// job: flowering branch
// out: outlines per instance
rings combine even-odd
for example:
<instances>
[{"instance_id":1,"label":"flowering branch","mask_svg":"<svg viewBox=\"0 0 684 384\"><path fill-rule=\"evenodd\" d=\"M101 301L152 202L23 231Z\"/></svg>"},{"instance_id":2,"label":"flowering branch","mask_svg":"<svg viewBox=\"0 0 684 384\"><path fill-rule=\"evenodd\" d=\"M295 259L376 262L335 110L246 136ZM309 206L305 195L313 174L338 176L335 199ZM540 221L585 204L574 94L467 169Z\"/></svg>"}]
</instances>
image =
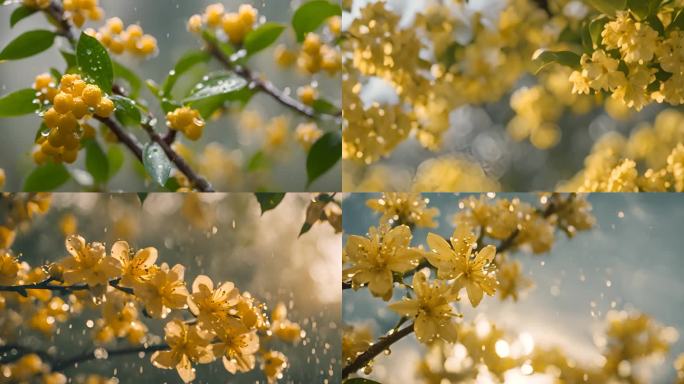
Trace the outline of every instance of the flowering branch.
<instances>
[{"instance_id":1,"label":"flowering branch","mask_svg":"<svg viewBox=\"0 0 684 384\"><path fill-rule=\"evenodd\" d=\"M196 173L182 157L172 149L170 145L175 141L176 134L169 132L163 137L156 133L153 126L148 122L154 120L154 116L148 113L148 117L147 122L140 123L142 127L148 135L150 139L160 145L169 159L176 167L179 171L185 175L192 184L201 192L213 192L213 188L209 182L203 177ZM143 146L117 122L113 119L108 117L106 118L95 116L95 118L110 129L121 143L127 147L142 164L143 161ZM64 10L62 6L53 1L50 6L45 11L58 25L60 35L64 36L69 42L74 50L76 47L76 40L70 23L64 16ZM114 86L113 90L115 94L125 95L121 88Z\"/></svg>"},{"instance_id":2,"label":"flowering branch","mask_svg":"<svg viewBox=\"0 0 684 384\"><path fill-rule=\"evenodd\" d=\"M333 113L317 112L312 108L287 95L270 82L260 78L249 69L241 65L237 65L228 57L227 57L215 43L203 38L211 55L219 61L225 68L234 72L248 82L254 88L267 94L282 105L296 112L309 118L316 118L325 115L340 118L342 114L340 110Z\"/></svg>"},{"instance_id":3,"label":"flowering branch","mask_svg":"<svg viewBox=\"0 0 684 384\"><path fill-rule=\"evenodd\" d=\"M376 343L371 345L366 351L359 355L350 363L343 368L342 375L342 379L346 379L351 374L366 366L367 364L384 351L388 349L391 345L414 332L414 324L410 324L410 325L398 331L392 330L385 336L381 337Z\"/></svg>"}]
</instances>

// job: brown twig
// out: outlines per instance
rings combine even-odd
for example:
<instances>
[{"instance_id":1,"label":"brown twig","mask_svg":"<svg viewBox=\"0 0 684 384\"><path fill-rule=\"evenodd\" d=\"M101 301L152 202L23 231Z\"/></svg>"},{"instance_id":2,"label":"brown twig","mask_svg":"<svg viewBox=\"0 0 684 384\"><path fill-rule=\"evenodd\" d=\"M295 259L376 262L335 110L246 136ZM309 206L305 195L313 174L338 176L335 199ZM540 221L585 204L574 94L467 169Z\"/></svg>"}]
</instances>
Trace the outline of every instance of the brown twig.
<instances>
[{"instance_id":1,"label":"brown twig","mask_svg":"<svg viewBox=\"0 0 684 384\"><path fill-rule=\"evenodd\" d=\"M86 284L70 285L62 285L50 284L55 281L52 277L37 283L9 286L0 286L0 292L13 292L25 295L28 290L44 290L55 291L63 294L90 289L91 287ZM133 294L133 290L130 288L118 286L119 279L109 281L109 286L129 294Z\"/></svg>"},{"instance_id":2,"label":"brown twig","mask_svg":"<svg viewBox=\"0 0 684 384\"><path fill-rule=\"evenodd\" d=\"M234 72L248 82L250 86L270 96L280 104L296 112L309 118L316 118L327 115L339 119L341 116L341 110L334 113L318 113L312 108L287 95L286 93L279 89L272 83L260 78L256 75L248 68L234 63L230 58L226 56L216 44L206 39L204 39L210 54L222 64L227 69Z\"/></svg>"},{"instance_id":3,"label":"brown twig","mask_svg":"<svg viewBox=\"0 0 684 384\"><path fill-rule=\"evenodd\" d=\"M342 373L342 379L346 379L349 375L354 373L366 366L372 360L392 345L406 336L414 332L414 324L410 324L410 325L398 331L390 333L382 337L374 344L369 347L366 351L359 355L350 363L343 368Z\"/></svg>"},{"instance_id":4,"label":"brown twig","mask_svg":"<svg viewBox=\"0 0 684 384\"><path fill-rule=\"evenodd\" d=\"M57 360L53 363L51 368L52 372L59 372L70 368L79 363L92 360L99 359L96 355L96 349L62 360ZM161 344L159 345L154 345L146 346L144 345L119 349L107 350L105 348L107 358L124 355L135 354L142 352L146 353L167 350L171 349L168 344Z\"/></svg>"}]
</instances>

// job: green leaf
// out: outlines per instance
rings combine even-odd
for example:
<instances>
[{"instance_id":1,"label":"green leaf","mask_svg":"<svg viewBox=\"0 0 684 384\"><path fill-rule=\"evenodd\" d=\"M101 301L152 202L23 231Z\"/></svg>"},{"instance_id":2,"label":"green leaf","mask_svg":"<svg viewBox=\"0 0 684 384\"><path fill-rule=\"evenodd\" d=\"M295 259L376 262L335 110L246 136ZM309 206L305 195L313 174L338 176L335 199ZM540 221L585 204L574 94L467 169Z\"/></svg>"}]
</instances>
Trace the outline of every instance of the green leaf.
<instances>
[{"instance_id":1,"label":"green leaf","mask_svg":"<svg viewBox=\"0 0 684 384\"><path fill-rule=\"evenodd\" d=\"M17 23L26 18L36 13L38 9L28 7L22 5L13 11L10 17L10 27L14 27Z\"/></svg>"},{"instance_id":2,"label":"green leaf","mask_svg":"<svg viewBox=\"0 0 684 384\"><path fill-rule=\"evenodd\" d=\"M547 66L553 63L556 63L573 68L579 68L580 64L581 57L577 54L573 52L569 51L543 51L534 58L533 62L538 65L537 73L538 73Z\"/></svg>"},{"instance_id":3,"label":"green leaf","mask_svg":"<svg viewBox=\"0 0 684 384\"><path fill-rule=\"evenodd\" d=\"M104 92L111 93L114 75L112 62L106 50L97 39L82 32L77 47L76 54L78 65L83 73L91 81L100 87Z\"/></svg>"},{"instance_id":4,"label":"green leaf","mask_svg":"<svg viewBox=\"0 0 684 384\"><path fill-rule=\"evenodd\" d=\"M655 14L662 0L627 0L627 6L633 14L639 18L639 20L644 20Z\"/></svg>"},{"instance_id":5,"label":"green leaf","mask_svg":"<svg viewBox=\"0 0 684 384\"><path fill-rule=\"evenodd\" d=\"M125 160L124 154L119 145L113 145L108 149L107 156L109 167L109 172L108 179L113 178L121 169L123 165Z\"/></svg>"},{"instance_id":6,"label":"green leaf","mask_svg":"<svg viewBox=\"0 0 684 384\"><path fill-rule=\"evenodd\" d=\"M340 160L342 151L342 140L340 134L336 132L328 132L313 144L309 152L307 159L307 164L308 186L329 170Z\"/></svg>"},{"instance_id":7,"label":"green leaf","mask_svg":"<svg viewBox=\"0 0 684 384\"><path fill-rule=\"evenodd\" d=\"M602 38L601 34L603 30L605 25L609 20L605 17L598 17L591 21L588 26L588 31L591 39L592 47L592 51L594 47L598 47L602 45Z\"/></svg>"},{"instance_id":8,"label":"green leaf","mask_svg":"<svg viewBox=\"0 0 684 384\"><path fill-rule=\"evenodd\" d=\"M64 164L48 163L37 167L30 173L25 181L23 188L25 192L45 192L54 190L60 187L70 179L70 175Z\"/></svg>"},{"instance_id":9,"label":"green leaf","mask_svg":"<svg viewBox=\"0 0 684 384\"><path fill-rule=\"evenodd\" d=\"M382 384L378 382L373 380L362 378L351 378L353 379L348 379L343 382L343 384Z\"/></svg>"},{"instance_id":10,"label":"green leaf","mask_svg":"<svg viewBox=\"0 0 684 384\"><path fill-rule=\"evenodd\" d=\"M333 115L339 114L340 110L337 106L326 100L321 98L316 100L312 106L314 110L318 113L324 114Z\"/></svg>"},{"instance_id":11,"label":"green leaf","mask_svg":"<svg viewBox=\"0 0 684 384\"><path fill-rule=\"evenodd\" d=\"M260 205L261 209L261 213L262 215L266 212L275 208L280 204L285 197L286 193L256 193L256 198Z\"/></svg>"},{"instance_id":12,"label":"green leaf","mask_svg":"<svg viewBox=\"0 0 684 384\"><path fill-rule=\"evenodd\" d=\"M48 49L53 45L55 37L55 33L47 30L32 30L21 35L9 43L0 53L0 61L7 60L17 60L33 56Z\"/></svg>"},{"instance_id":13,"label":"green leaf","mask_svg":"<svg viewBox=\"0 0 684 384\"><path fill-rule=\"evenodd\" d=\"M84 146L86 151L86 157L85 161L86 169L93 177L93 178L98 185L105 182L109 179L110 174L109 165L109 159L95 139L89 139L84 142Z\"/></svg>"},{"instance_id":14,"label":"green leaf","mask_svg":"<svg viewBox=\"0 0 684 384\"><path fill-rule=\"evenodd\" d=\"M68 72L77 68L78 66L78 62L75 54L61 50L60 49L60 53L64 59L67 65L67 68L65 72Z\"/></svg>"},{"instance_id":15,"label":"green leaf","mask_svg":"<svg viewBox=\"0 0 684 384\"><path fill-rule=\"evenodd\" d=\"M136 126L140 124L142 117L139 109L136 102L126 97L115 95L110 97L114 103L116 107L115 115L119 121L123 124L127 126Z\"/></svg>"},{"instance_id":16,"label":"green leaf","mask_svg":"<svg viewBox=\"0 0 684 384\"><path fill-rule=\"evenodd\" d=\"M245 37L244 46L248 55L252 55L267 48L277 40L285 29L285 26L279 23L267 22L251 32Z\"/></svg>"},{"instance_id":17,"label":"green leaf","mask_svg":"<svg viewBox=\"0 0 684 384\"><path fill-rule=\"evenodd\" d=\"M627 0L586 0L584 1L593 7L600 12L610 17L615 16L616 12L627 8ZM646 1L644 0L637 0L640 1Z\"/></svg>"},{"instance_id":18,"label":"green leaf","mask_svg":"<svg viewBox=\"0 0 684 384\"><path fill-rule=\"evenodd\" d=\"M182 76L196 65L202 63L208 62L212 57L209 53L202 51L189 51L179 59L174 68L166 79L162 87L162 91L163 95L168 97L171 93L176 83Z\"/></svg>"},{"instance_id":19,"label":"green leaf","mask_svg":"<svg viewBox=\"0 0 684 384\"><path fill-rule=\"evenodd\" d=\"M333 16L340 16L342 13L342 9L338 4L334 4L326 0L314 0L305 3L298 8L295 12L292 19L292 24L295 30L298 42L302 42L304 39L306 34L317 29L329 18Z\"/></svg>"},{"instance_id":20,"label":"green leaf","mask_svg":"<svg viewBox=\"0 0 684 384\"><path fill-rule=\"evenodd\" d=\"M247 86L247 81L240 77L232 73L221 72L209 76L194 87L189 97L183 100L183 104L187 104L219 96L225 96L239 91Z\"/></svg>"},{"instance_id":21,"label":"green leaf","mask_svg":"<svg viewBox=\"0 0 684 384\"><path fill-rule=\"evenodd\" d=\"M136 99L142 87L142 82L140 78L132 71L126 67L114 60L112 60L114 78L119 78L125 80L129 84L130 88L130 96L132 99Z\"/></svg>"},{"instance_id":22,"label":"green leaf","mask_svg":"<svg viewBox=\"0 0 684 384\"><path fill-rule=\"evenodd\" d=\"M39 139L43 137L47 137L48 136L50 132L50 128L49 128L44 124L46 123L41 123L41 124L35 135L34 140L34 144L38 144Z\"/></svg>"},{"instance_id":23,"label":"green leaf","mask_svg":"<svg viewBox=\"0 0 684 384\"><path fill-rule=\"evenodd\" d=\"M13 92L1 98L0 99L0 117L8 117L19 116L34 113L41 107L36 101L36 91L32 89L28 88Z\"/></svg>"},{"instance_id":24,"label":"green leaf","mask_svg":"<svg viewBox=\"0 0 684 384\"><path fill-rule=\"evenodd\" d=\"M147 143L143 150L143 164L147 172L153 179L156 182L163 187L166 183L170 176L172 165L171 161L168 158L159 144L155 143Z\"/></svg>"},{"instance_id":25,"label":"green leaf","mask_svg":"<svg viewBox=\"0 0 684 384\"><path fill-rule=\"evenodd\" d=\"M258 151L251 157L247 164L247 172L255 172L267 168L269 165L269 161L266 155L262 151Z\"/></svg>"}]
</instances>

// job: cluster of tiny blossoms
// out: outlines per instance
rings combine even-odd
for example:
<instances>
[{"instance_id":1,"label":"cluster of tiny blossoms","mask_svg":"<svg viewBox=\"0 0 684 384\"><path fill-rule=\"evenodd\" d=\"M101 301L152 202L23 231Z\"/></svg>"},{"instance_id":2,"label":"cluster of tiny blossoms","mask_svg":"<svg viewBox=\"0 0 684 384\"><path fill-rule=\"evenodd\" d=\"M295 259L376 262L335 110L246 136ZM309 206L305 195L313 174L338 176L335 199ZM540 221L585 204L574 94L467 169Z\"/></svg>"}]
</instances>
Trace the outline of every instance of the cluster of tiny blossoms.
<instances>
[{"instance_id":1,"label":"cluster of tiny blossoms","mask_svg":"<svg viewBox=\"0 0 684 384\"><path fill-rule=\"evenodd\" d=\"M242 44L247 34L253 30L258 17L258 12L255 8L248 4L244 4L239 7L238 12L225 12L224 6L220 3L208 5L203 15L192 15L188 22L188 30L194 33L200 33L204 27L208 27L214 29L220 28L228 38L231 43L238 45Z\"/></svg>"},{"instance_id":2,"label":"cluster of tiny blossoms","mask_svg":"<svg viewBox=\"0 0 684 384\"><path fill-rule=\"evenodd\" d=\"M429 201L411 193L387 193L376 199L368 199L367 206L381 215L379 227L371 227L367 236L349 235L343 251L343 283L355 290L367 288L370 294L385 301L396 299L395 293L407 291L407 296L388 304L388 308L412 322L417 340L426 345L453 343L464 338L468 331L468 327L457 320L461 315L453 305L460 300L461 291L465 290L471 307L477 307L485 295L492 296L498 291L501 300L516 299L532 283L522 274L520 262L510 259L509 253L521 250L537 254L548 252L554 243L556 230L563 230L569 237L593 227L594 221L589 203L582 197L574 195L563 196L556 194L539 196L539 207L516 199L500 199L493 196L470 197L458 203L459 210L454 217L455 230L448 239L430 231L425 241L427 248L412 246L412 229L420 227L437 228L434 218L440 214L438 209L428 207ZM365 352L373 342L369 330L348 327L343 338L343 356L347 366ZM365 373L369 373L371 365L366 365Z\"/></svg>"},{"instance_id":3,"label":"cluster of tiny blossoms","mask_svg":"<svg viewBox=\"0 0 684 384\"><path fill-rule=\"evenodd\" d=\"M616 132L608 133L598 140L585 160L585 168L569 181L560 185L558 189L564 191L595 192L664 192L669 191L684 192L684 115L676 110L665 110L658 115L653 124L646 123L640 126L627 138Z\"/></svg>"},{"instance_id":4,"label":"cluster of tiny blossoms","mask_svg":"<svg viewBox=\"0 0 684 384\"><path fill-rule=\"evenodd\" d=\"M370 164L391 153L398 144L410 137L412 132L424 147L434 150L441 149L443 135L450 126L449 115L455 109L465 104L495 101L505 94L528 68L525 63L537 46L545 44L553 36L542 29L546 15L534 2L523 0L504 0L497 3L490 11L484 12L468 2L432 2L416 16L412 25L401 25L403 19L384 1L373 1L362 7L359 16L353 20L345 32L349 37L342 45L345 58L346 75L343 79L344 109L344 159ZM396 94L396 102L387 97L372 101L366 94L378 93L368 89L378 86L380 80Z\"/></svg>"},{"instance_id":5,"label":"cluster of tiny blossoms","mask_svg":"<svg viewBox=\"0 0 684 384\"><path fill-rule=\"evenodd\" d=\"M104 11L99 5L99 0L63 0L62 4L67 16L75 26L79 27L79 28L83 26L86 20L99 21L104 17Z\"/></svg>"},{"instance_id":6,"label":"cluster of tiny blossoms","mask_svg":"<svg viewBox=\"0 0 684 384\"><path fill-rule=\"evenodd\" d=\"M119 55L125 52L141 57L148 57L157 53L157 42L156 38L149 34L145 34L142 28L136 24L131 24L126 29L123 22L118 16L107 20L105 25L96 30L91 28L86 29L85 33L98 39L111 53Z\"/></svg>"},{"instance_id":7,"label":"cluster of tiny blossoms","mask_svg":"<svg viewBox=\"0 0 684 384\"><path fill-rule=\"evenodd\" d=\"M581 69L573 72L570 77L574 87L573 92L585 94L606 91L629 107L639 110L653 101L660 103L666 102L672 105L684 104L684 55L681 50L684 45L684 32L676 27L668 28L673 17L665 7L658 14L657 22L665 28L663 32L659 33L653 21L639 20L629 11L620 11L613 20L607 21L601 33L601 41L590 54L584 54L581 59Z\"/></svg>"},{"instance_id":8,"label":"cluster of tiny blossoms","mask_svg":"<svg viewBox=\"0 0 684 384\"><path fill-rule=\"evenodd\" d=\"M216 284L208 276L200 275L195 278L190 289L186 287L184 266L177 264L172 267L165 263L157 264L158 250L152 247L133 251L126 241L116 241L108 253L103 243L87 243L82 236L72 235L66 238L67 257L46 267L31 268L26 262L22 262L7 248L0 251L0 285L8 287L37 283L63 287L69 294L64 298L52 295L52 289L27 289L25 294L17 292L3 292L0 296L3 313L0 317L0 340L12 343L12 327L16 327L27 317L25 325L49 337L55 333L56 325L79 313L87 306L101 307L101 317L92 324L94 342L104 347L117 339L124 339L134 345L151 344L154 339L149 336L147 326L141 321L140 310L152 319L168 319L164 329L166 345L155 352L151 358L152 364L161 369L176 369L183 382L192 382L195 377L194 364L205 364L220 360L227 371L233 374L255 370L258 359L269 383L277 381L288 364L286 356L280 352L268 349L265 344L273 337L292 343L298 342L304 334L298 324L288 320L286 307L282 304L277 305L269 318L265 307L247 292L242 292L231 282ZM49 369L49 361L44 364L39 361L35 363L34 375L44 371L45 383L65 383L64 375L57 376L62 381L48 381L53 377ZM2 366L2 372L10 372L11 379L20 379L21 361L12 366ZM194 320L184 321L181 310L187 310Z\"/></svg>"},{"instance_id":9,"label":"cluster of tiny blossoms","mask_svg":"<svg viewBox=\"0 0 684 384\"><path fill-rule=\"evenodd\" d=\"M677 332L673 328L662 325L644 313L613 310L607 313L603 331L595 337L597 359L578 361L562 350L560 346L538 345L530 334L508 332L483 316L478 316L474 321L461 324L456 347L442 343L434 343L417 365L418 376L423 382L437 384L456 376L463 380L476 380L482 377L494 378L496 382L505 382L506 372L517 369L525 375L544 374L559 382L575 383L582 382L592 383L621 382L644 383L640 376L649 369L649 361L662 358L676 338ZM456 358L463 364L448 364ZM640 370L628 369L635 366L640 366Z\"/></svg>"},{"instance_id":10,"label":"cluster of tiny blossoms","mask_svg":"<svg viewBox=\"0 0 684 384\"><path fill-rule=\"evenodd\" d=\"M53 104L43 115L44 124L50 130L40 136L37 141L38 145L34 151L33 158L40 165L50 159L54 161L72 163L76 161L81 143L81 139L94 137L94 129L85 122L94 115L103 118L110 117L115 108L113 101L107 97L97 85L87 83L77 74L67 74L62 77L58 88L54 88L51 76L46 74L37 77L33 87L39 92L39 99L46 98L46 102Z\"/></svg>"},{"instance_id":11,"label":"cluster of tiny blossoms","mask_svg":"<svg viewBox=\"0 0 684 384\"><path fill-rule=\"evenodd\" d=\"M181 132L189 139L195 141L201 137L206 124L197 110L186 107L182 107L168 113L167 116L167 124L170 129Z\"/></svg>"}]
</instances>

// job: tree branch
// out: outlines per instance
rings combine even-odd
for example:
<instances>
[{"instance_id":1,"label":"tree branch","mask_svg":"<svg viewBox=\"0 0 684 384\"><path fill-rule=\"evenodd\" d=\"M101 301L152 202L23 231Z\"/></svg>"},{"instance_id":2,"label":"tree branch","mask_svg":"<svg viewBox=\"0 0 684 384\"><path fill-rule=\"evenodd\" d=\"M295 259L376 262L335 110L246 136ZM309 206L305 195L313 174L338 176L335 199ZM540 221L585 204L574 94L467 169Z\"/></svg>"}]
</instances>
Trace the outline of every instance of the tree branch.
<instances>
[{"instance_id":1,"label":"tree branch","mask_svg":"<svg viewBox=\"0 0 684 384\"><path fill-rule=\"evenodd\" d=\"M334 113L318 113L312 108L287 95L272 83L260 78L249 69L243 66L235 64L229 57L227 57L215 43L204 39L210 53L215 58L227 69L234 72L248 82L254 88L267 94L282 105L300 114L309 118L317 118L323 116L330 116L339 119L341 116L341 110Z\"/></svg>"},{"instance_id":2,"label":"tree branch","mask_svg":"<svg viewBox=\"0 0 684 384\"><path fill-rule=\"evenodd\" d=\"M408 335L414 332L414 324L410 324L410 325L396 332L389 331L390 333L382 337L374 344L369 347L366 351L359 355L350 363L343 368L342 375L342 379L346 379L349 375L354 373L366 366L367 364L384 351L388 349L391 345Z\"/></svg>"},{"instance_id":3,"label":"tree branch","mask_svg":"<svg viewBox=\"0 0 684 384\"><path fill-rule=\"evenodd\" d=\"M151 140L159 144L162 148L169 159L176 167L179 171L185 175L195 188L202 192L214 192L213 188L207 180L195 172L183 158L171 148L171 144L175 141L176 134L170 131L166 136L162 138L149 123L150 121L154 120L154 116L148 113L148 122L144 123L141 124ZM99 121L110 129L121 143L128 148L141 163L143 162L143 148L133 135L128 134L124 128L112 118L103 118L95 116L95 119ZM64 16L64 10L61 5L54 1L52 1L50 6L45 11L58 25L60 34L68 40L74 50L76 47L76 39L73 33L72 25ZM119 87L114 86L112 93L126 96L124 91Z\"/></svg>"},{"instance_id":4,"label":"tree branch","mask_svg":"<svg viewBox=\"0 0 684 384\"><path fill-rule=\"evenodd\" d=\"M90 289L91 287L86 284L68 285L66 286L62 285L50 284L56 279L49 278L40 282L35 283L11 286L0 286L0 292L14 292L26 296L26 291L33 290L44 290L55 291L63 294ZM109 281L109 286L129 294L133 294L133 289L125 287L118 286L119 279Z\"/></svg>"},{"instance_id":5,"label":"tree branch","mask_svg":"<svg viewBox=\"0 0 684 384\"><path fill-rule=\"evenodd\" d=\"M52 372L59 372L70 368L79 363L97 359L96 354L96 348L87 352L68 358L61 360L55 360L51 367ZM129 347L121 349L115 349L109 350L105 349L107 358L132 354L136 354L142 352L146 353L166 350L170 349L169 344L161 344L159 345L142 346Z\"/></svg>"}]
</instances>

